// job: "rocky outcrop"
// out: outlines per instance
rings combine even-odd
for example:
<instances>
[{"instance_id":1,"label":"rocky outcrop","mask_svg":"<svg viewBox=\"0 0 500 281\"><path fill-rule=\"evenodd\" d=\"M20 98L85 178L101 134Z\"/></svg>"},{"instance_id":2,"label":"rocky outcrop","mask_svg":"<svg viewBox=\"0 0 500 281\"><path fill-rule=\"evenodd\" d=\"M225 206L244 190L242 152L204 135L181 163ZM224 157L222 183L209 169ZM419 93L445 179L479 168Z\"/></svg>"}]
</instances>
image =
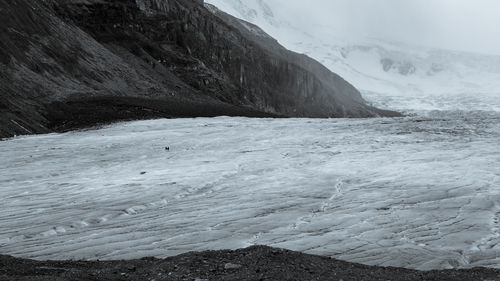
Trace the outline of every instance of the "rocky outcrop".
<instances>
[{"instance_id":1,"label":"rocky outcrop","mask_svg":"<svg viewBox=\"0 0 500 281\"><path fill-rule=\"evenodd\" d=\"M365 117L396 114L367 106L356 89L312 59L286 50L257 27L229 16L210 6L204 7L202 0L9 0L0 3L0 138L20 134L48 132L57 129L72 128L119 120L161 117L213 116L220 115L326 117Z\"/></svg>"}]
</instances>

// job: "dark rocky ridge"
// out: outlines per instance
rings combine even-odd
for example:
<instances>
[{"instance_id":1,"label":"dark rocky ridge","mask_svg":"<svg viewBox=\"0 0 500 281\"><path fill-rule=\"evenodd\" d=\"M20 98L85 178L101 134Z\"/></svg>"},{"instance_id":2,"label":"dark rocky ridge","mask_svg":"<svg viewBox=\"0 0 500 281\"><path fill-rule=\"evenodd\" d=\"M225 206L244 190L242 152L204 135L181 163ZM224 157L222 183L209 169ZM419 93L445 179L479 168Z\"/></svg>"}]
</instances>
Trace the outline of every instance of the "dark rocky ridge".
<instances>
[{"instance_id":1,"label":"dark rocky ridge","mask_svg":"<svg viewBox=\"0 0 500 281\"><path fill-rule=\"evenodd\" d=\"M355 88L310 58L286 50L256 27L238 20L211 7L206 8L200 0L8 0L0 2L0 138L19 134L51 132L55 129L72 128L117 120L150 118L231 115L271 117L368 117L380 115L394 116L398 113L380 110L367 106Z\"/></svg>"},{"instance_id":2,"label":"dark rocky ridge","mask_svg":"<svg viewBox=\"0 0 500 281\"><path fill-rule=\"evenodd\" d=\"M494 269L481 268L458 270L438 270L426 272L399 268L369 266L345 262L325 257L304 254L296 252L260 246L255 246L250 248L233 251L210 251L198 253L188 253L178 256L165 259L145 258L140 260L118 261L35 261L4 256L0 256L0 280L37 280L41 281L64 280L209 280L315 280L370 281L374 280L389 281L429 280L450 281L464 280L471 281L489 281L500 280L500 270Z\"/></svg>"}]
</instances>

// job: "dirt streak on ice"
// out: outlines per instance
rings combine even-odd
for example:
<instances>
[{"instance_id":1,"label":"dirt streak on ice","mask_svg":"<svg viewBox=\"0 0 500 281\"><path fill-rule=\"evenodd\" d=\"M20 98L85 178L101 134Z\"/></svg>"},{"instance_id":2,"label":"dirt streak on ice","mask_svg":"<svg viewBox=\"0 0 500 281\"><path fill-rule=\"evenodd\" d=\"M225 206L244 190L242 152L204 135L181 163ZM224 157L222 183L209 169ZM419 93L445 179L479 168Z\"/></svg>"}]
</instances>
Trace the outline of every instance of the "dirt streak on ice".
<instances>
[{"instance_id":1,"label":"dirt streak on ice","mask_svg":"<svg viewBox=\"0 0 500 281\"><path fill-rule=\"evenodd\" d=\"M40 259L115 259L154 256L162 257L194 250L233 248L262 244L325 255L366 264L400 266L420 269L480 266L498 267L500 263L500 164L499 146L500 132L500 114L480 112L465 114L457 112L417 117L394 119L336 120L215 118L144 121L118 124L98 130L22 137L0 142L0 253Z\"/></svg>"}]
</instances>

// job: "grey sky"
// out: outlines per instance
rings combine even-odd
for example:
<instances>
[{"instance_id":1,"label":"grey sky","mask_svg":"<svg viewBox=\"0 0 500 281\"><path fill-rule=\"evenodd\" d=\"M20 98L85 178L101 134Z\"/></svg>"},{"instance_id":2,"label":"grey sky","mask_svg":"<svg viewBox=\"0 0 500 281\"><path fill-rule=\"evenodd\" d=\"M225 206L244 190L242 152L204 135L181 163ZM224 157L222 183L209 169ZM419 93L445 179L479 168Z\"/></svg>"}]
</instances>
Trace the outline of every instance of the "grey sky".
<instances>
[{"instance_id":1,"label":"grey sky","mask_svg":"<svg viewBox=\"0 0 500 281\"><path fill-rule=\"evenodd\" d=\"M295 21L300 24L319 24L367 37L376 37L430 46L472 51L494 54L500 54L500 0L263 0L271 6L280 8L272 10L279 13L293 14Z\"/></svg>"}]
</instances>

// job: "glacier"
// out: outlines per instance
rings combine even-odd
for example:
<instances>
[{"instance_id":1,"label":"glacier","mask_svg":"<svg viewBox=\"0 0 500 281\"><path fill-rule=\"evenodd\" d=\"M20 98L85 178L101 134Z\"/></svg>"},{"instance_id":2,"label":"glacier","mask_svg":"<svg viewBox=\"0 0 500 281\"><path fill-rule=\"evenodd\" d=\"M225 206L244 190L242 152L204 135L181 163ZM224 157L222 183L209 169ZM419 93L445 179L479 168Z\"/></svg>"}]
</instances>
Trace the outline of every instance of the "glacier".
<instances>
[{"instance_id":1,"label":"glacier","mask_svg":"<svg viewBox=\"0 0 500 281\"><path fill-rule=\"evenodd\" d=\"M479 266L500 268L500 70L500 57L417 46L371 38L350 38L328 27L315 26L315 36L295 25L276 8L261 0L206 0L221 9L258 25L288 48L315 58L359 88L364 98L375 106L404 111L407 117L366 119L258 119L222 117L125 122L92 129L58 134L22 136L0 141L0 253L35 259L71 259L102 260L139 258L147 256L165 257L198 250L232 249L261 244L328 256L364 264L422 269L467 268Z\"/></svg>"},{"instance_id":2,"label":"glacier","mask_svg":"<svg viewBox=\"0 0 500 281\"><path fill-rule=\"evenodd\" d=\"M430 111L426 114L401 118L356 119L253 119L228 117L140 121L115 124L98 129L56 134L21 136L0 142L0 195L0 253L22 257L40 259L125 259L149 256L164 257L195 250L237 248L261 244L319 254L365 264L426 269L482 266L497 267L500 263L500 157L498 153L500 134L500 113L492 111Z\"/></svg>"},{"instance_id":3,"label":"glacier","mask_svg":"<svg viewBox=\"0 0 500 281\"><path fill-rule=\"evenodd\" d=\"M484 110L500 110L500 56L416 45L404 42L352 33L349 26L343 26L341 20L336 25L332 23L319 24L303 18L293 10L288 9L279 1L245 0L205 0L208 5L212 4L221 10L246 21L256 24L290 50L307 55L317 60L352 84L362 92L364 98L376 106L411 113L417 110L461 110L470 108L467 103L473 103L474 107ZM331 11L331 18L342 17L341 11Z\"/></svg>"}]
</instances>

